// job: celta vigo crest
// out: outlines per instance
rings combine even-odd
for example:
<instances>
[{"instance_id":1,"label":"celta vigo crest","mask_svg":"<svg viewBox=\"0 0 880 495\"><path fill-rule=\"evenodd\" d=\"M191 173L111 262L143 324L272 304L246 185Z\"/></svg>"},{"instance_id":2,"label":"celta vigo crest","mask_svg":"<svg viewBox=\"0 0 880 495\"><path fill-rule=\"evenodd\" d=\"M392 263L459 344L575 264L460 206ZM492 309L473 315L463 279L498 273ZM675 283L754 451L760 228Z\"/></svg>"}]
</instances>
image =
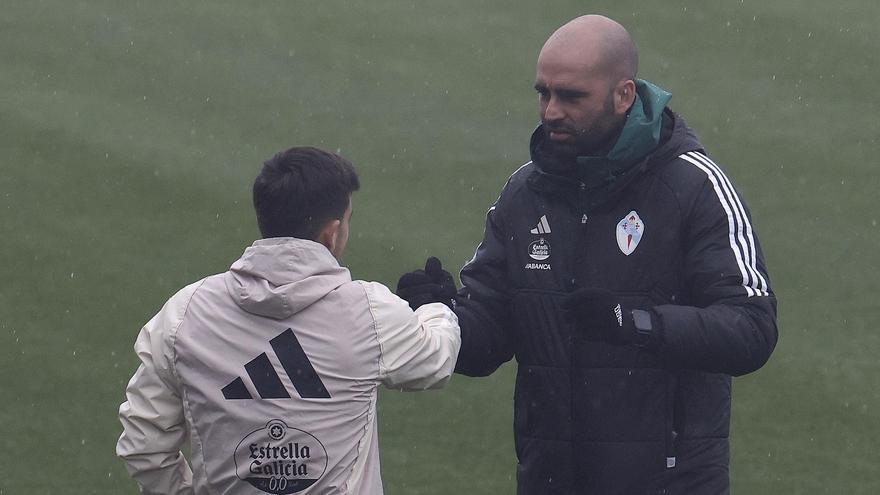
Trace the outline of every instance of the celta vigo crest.
<instances>
[{"instance_id":1,"label":"celta vigo crest","mask_svg":"<svg viewBox=\"0 0 880 495\"><path fill-rule=\"evenodd\" d=\"M620 249L626 256L630 255L637 247L644 233L644 224L636 211L631 211L617 224L616 234L617 242Z\"/></svg>"}]
</instances>

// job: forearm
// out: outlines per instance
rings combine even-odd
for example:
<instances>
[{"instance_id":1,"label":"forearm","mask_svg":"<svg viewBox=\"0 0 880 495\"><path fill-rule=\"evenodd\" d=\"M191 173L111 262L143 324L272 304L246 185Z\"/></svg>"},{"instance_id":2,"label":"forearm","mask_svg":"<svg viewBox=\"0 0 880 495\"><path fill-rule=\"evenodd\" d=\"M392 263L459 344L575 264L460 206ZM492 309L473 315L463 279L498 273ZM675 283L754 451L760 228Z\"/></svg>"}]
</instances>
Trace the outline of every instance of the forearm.
<instances>
[{"instance_id":1,"label":"forearm","mask_svg":"<svg viewBox=\"0 0 880 495\"><path fill-rule=\"evenodd\" d=\"M397 340L399 344L383 346L383 361L388 368L385 381L388 387L406 390L420 390L440 388L446 385L452 376L460 346L459 330L456 315L443 304L434 303L421 306L415 311L417 328L411 331L417 337L407 340L399 339L387 340L386 342Z\"/></svg>"},{"instance_id":2,"label":"forearm","mask_svg":"<svg viewBox=\"0 0 880 495\"><path fill-rule=\"evenodd\" d=\"M185 428L183 424L182 409L177 399L161 382L157 375L150 368L142 366L132 379L127 390L127 400L120 406L119 417L123 430L116 447L116 453L125 463L127 469L146 494L192 494L192 471L180 451L185 438Z\"/></svg>"},{"instance_id":3,"label":"forearm","mask_svg":"<svg viewBox=\"0 0 880 495\"><path fill-rule=\"evenodd\" d=\"M490 316L486 310L475 303L466 299L459 301L456 310L459 320L462 341L455 372L464 375L474 377L487 376L494 372L501 364L510 360L513 355L512 347L506 336L503 326Z\"/></svg>"},{"instance_id":4,"label":"forearm","mask_svg":"<svg viewBox=\"0 0 880 495\"><path fill-rule=\"evenodd\" d=\"M693 369L739 376L755 371L764 365L773 351L777 342L776 303L773 294L762 297L743 298L733 301L720 302L704 308L672 305L657 306L651 310L663 334L662 343L659 350L668 366L681 369Z\"/></svg>"}]
</instances>

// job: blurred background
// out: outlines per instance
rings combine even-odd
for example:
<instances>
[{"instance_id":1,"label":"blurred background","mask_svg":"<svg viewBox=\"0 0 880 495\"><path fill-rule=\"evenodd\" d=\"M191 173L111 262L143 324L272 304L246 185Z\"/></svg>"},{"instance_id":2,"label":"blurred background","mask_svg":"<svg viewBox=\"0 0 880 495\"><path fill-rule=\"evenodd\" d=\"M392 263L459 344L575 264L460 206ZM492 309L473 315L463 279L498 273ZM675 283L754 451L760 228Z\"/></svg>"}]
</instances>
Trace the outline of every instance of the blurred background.
<instances>
[{"instance_id":1,"label":"blurred background","mask_svg":"<svg viewBox=\"0 0 880 495\"><path fill-rule=\"evenodd\" d=\"M528 159L527 140L538 119L533 85L535 57L548 34L572 17L589 12L609 15L629 28L641 50L641 76L673 92L671 107L683 114L749 203L780 303L780 342L770 362L757 373L735 380L731 464L734 494L879 494L880 375L877 284L878 250L877 93L880 6L872 0L840 2L731 0L647 2L622 0L509 3L501 0L425 2L232 2L228 1L148 2L34 0L5 2L0 14L0 217L0 494L135 494L138 490L113 452L120 429L115 413L137 363L132 347L138 330L176 290L203 276L224 271L257 236L249 189L263 159L291 145L314 145L341 153L357 165L362 178L345 262L355 277L395 285L398 276L435 254L454 272L470 258L482 234L484 215L511 172ZM386 494L499 494L515 492L512 428L513 363L486 379L455 377L447 390L422 395L383 391L380 398L380 441Z\"/></svg>"}]
</instances>

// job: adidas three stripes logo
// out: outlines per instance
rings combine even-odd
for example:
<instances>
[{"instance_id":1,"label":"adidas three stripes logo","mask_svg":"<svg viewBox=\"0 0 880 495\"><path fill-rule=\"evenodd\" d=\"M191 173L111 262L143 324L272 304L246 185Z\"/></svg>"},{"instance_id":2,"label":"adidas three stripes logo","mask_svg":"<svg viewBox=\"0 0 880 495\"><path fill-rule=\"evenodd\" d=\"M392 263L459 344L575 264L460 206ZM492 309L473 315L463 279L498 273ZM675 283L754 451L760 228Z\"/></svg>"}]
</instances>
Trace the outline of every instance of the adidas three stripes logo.
<instances>
[{"instance_id":1,"label":"adidas three stripes logo","mask_svg":"<svg viewBox=\"0 0 880 495\"><path fill-rule=\"evenodd\" d=\"M330 398L328 391L319 377L292 330L288 328L269 342L283 368L300 397L322 399ZM246 371L256 390L262 399L287 399L291 397L269 359L265 351L244 365ZM229 400L240 399L253 399L242 378L238 377L221 389L225 398Z\"/></svg>"},{"instance_id":2,"label":"adidas three stripes logo","mask_svg":"<svg viewBox=\"0 0 880 495\"><path fill-rule=\"evenodd\" d=\"M547 234L551 233L550 225L547 219L546 215L542 215L536 227L530 230L530 233L535 234Z\"/></svg>"}]
</instances>

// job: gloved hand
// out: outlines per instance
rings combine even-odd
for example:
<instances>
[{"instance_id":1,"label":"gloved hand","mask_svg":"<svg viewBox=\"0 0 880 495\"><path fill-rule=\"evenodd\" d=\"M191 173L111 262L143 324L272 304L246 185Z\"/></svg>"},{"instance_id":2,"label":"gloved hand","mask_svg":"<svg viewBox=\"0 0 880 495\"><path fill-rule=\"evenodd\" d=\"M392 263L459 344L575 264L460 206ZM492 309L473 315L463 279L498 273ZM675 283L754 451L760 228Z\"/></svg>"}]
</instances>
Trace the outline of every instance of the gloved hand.
<instances>
[{"instance_id":1,"label":"gloved hand","mask_svg":"<svg viewBox=\"0 0 880 495\"><path fill-rule=\"evenodd\" d=\"M413 311L422 305L434 302L440 302L453 309L454 299L457 291L453 277L450 273L442 269L442 265L439 259L435 257L429 257L426 262L424 270L421 269L406 273L400 277L397 287L397 295L408 302Z\"/></svg>"},{"instance_id":2,"label":"gloved hand","mask_svg":"<svg viewBox=\"0 0 880 495\"><path fill-rule=\"evenodd\" d=\"M640 343L640 336L636 329L631 310L621 305L615 295L607 289L589 287L577 289L570 293L561 304L567 318L583 336L588 341L600 341L617 345L636 344Z\"/></svg>"}]
</instances>

